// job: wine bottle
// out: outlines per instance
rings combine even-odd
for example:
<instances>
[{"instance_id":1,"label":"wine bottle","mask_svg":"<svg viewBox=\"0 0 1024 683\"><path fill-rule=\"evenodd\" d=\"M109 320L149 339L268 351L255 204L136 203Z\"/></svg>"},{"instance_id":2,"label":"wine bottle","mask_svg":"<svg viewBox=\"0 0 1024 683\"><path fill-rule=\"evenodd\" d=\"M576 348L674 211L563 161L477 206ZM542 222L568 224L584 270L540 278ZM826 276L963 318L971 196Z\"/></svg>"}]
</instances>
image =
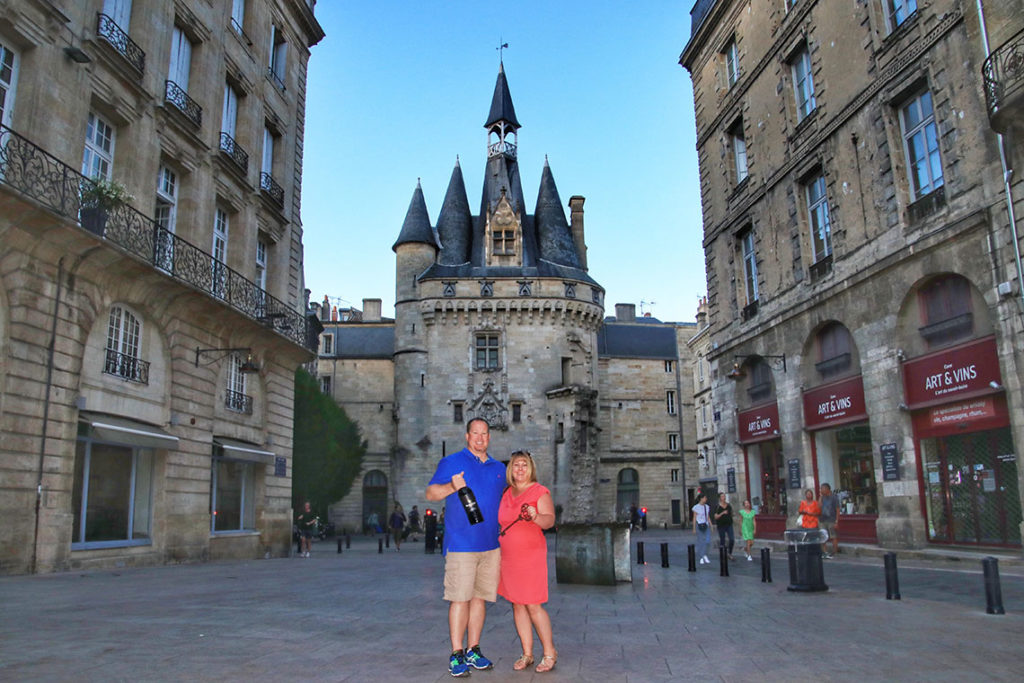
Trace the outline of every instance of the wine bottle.
<instances>
[{"instance_id":1,"label":"wine bottle","mask_svg":"<svg viewBox=\"0 0 1024 683\"><path fill-rule=\"evenodd\" d=\"M481 512L474 493L469 486L464 486L458 490L458 496L467 516L470 525L475 525L483 522L483 516Z\"/></svg>"}]
</instances>

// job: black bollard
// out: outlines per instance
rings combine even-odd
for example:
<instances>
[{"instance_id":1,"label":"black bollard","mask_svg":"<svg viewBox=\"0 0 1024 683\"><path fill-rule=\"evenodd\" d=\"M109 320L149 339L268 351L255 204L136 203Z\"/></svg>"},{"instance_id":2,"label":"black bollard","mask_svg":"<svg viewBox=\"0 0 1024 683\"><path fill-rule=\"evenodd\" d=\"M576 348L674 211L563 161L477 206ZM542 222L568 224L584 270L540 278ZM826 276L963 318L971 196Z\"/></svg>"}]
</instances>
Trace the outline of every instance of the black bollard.
<instances>
[{"instance_id":1,"label":"black bollard","mask_svg":"<svg viewBox=\"0 0 1024 683\"><path fill-rule=\"evenodd\" d=\"M898 577L897 560L896 552L884 553L885 578L886 582L886 600L901 600Z\"/></svg>"},{"instance_id":2,"label":"black bollard","mask_svg":"<svg viewBox=\"0 0 1024 683\"><path fill-rule=\"evenodd\" d=\"M727 548L723 545L724 546L720 546L720 577L727 577L729 576Z\"/></svg>"},{"instance_id":3,"label":"black bollard","mask_svg":"<svg viewBox=\"0 0 1024 683\"><path fill-rule=\"evenodd\" d=\"M687 547L688 565L688 572L696 572L696 562L695 545L690 543Z\"/></svg>"},{"instance_id":4,"label":"black bollard","mask_svg":"<svg viewBox=\"0 0 1024 683\"><path fill-rule=\"evenodd\" d=\"M303 554L302 549L302 539L301 534L296 540L296 552L301 558Z\"/></svg>"},{"instance_id":5,"label":"black bollard","mask_svg":"<svg viewBox=\"0 0 1024 683\"><path fill-rule=\"evenodd\" d=\"M644 552L644 544L641 540L641 542L637 542L637 565L645 565Z\"/></svg>"},{"instance_id":6,"label":"black bollard","mask_svg":"<svg viewBox=\"0 0 1024 683\"><path fill-rule=\"evenodd\" d=\"M991 614L1006 614L1002 602L1001 589L998 566L998 559L990 556L982 560L985 587L986 601L986 613Z\"/></svg>"},{"instance_id":7,"label":"black bollard","mask_svg":"<svg viewBox=\"0 0 1024 683\"><path fill-rule=\"evenodd\" d=\"M664 568L669 568L669 564L668 543L660 543L661 557L661 566Z\"/></svg>"},{"instance_id":8,"label":"black bollard","mask_svg":"<svg viewBox=\"0 0 1024 683\"><path fill-rule=\"evenodd\" d=\"M762 574L762 582L768 583L772 582L771 570L770 549L766 547L760 550Z\"/></svg>"},{"instance_id":9,"label":"black bollard","mask_svg":"<svg viewBox=\"0 0 1024 683\"><path fill-rule=\"evenodd\" d=\"M383 539L378 539L378 553L381 554L383 553L383 547L384 543Z\"/></svg>"},{"instance_id":10,"label":"black bollard","mask_svg":"<svg viewBox=\"0 0 1024 683\"><path fill-rule=\"evenodd\" d=\"M384 535L384 540L385 546L386 548L390 548L390 534L386 533Z\"/></svg>"},{"instance_id":11,"label":"black bollard","mask_svg":"<svg viewBox=\"0 0 1024 683\"><path fill-rule=\"evenodd\" d=\"M351 548L351 539L350 535L346 533L345 538L345 546L346 550Z\"/></svg>"},{"instance_id":12,"label":"black bollard","mask_svg":"<svg viewBox=\"0 0 1024 683\"><path fill-rule=\"evenodd\" d=\"M341 554L342 552L342 540L339 536L337 539L337 554Z\"/></svg>"}]
</instances>

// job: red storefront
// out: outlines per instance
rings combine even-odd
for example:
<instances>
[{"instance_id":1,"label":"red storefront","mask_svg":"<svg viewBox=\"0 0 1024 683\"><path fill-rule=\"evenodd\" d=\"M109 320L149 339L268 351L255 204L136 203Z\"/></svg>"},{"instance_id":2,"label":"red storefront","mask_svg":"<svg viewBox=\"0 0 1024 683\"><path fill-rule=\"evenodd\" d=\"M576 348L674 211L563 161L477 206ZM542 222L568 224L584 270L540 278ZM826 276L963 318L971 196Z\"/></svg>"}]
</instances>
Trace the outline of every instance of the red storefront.
<instances>
[{"instance_id":1,"label":"red storefront","mask_svg":"<svg viewBox=\"0 0 1024 683\"><path fill-rule=\"evenodd\" d=\"M803 393L804 425L810 436L815 489L822 483L829 483L841 506L838 534L842 541L864 543L877 543L876 521L878 516L877 493L870 431L861 375L809 389Z\"/></svg>"},{"instance_id":2,"label":"red storefront","mask_svg":"<svg viewBox=\"0 0 1024 683\"><path fill-rule=\"evenodd\" d=\"M994 336L911 359L903 365L905 403L911 411L921 493L922 513L926 521L929 540L938 543L974 544L1020 547L1021 502L1018 489L1017 458L1009 427L1009 418Z\"/></svg>"},{"instance_id":3,"label":"red storefront","mask_svg":"<svg viewBox=\"0 0 1024 683\"><path fill-rule=\"evenodd\" d=\"M773 401L738 413L738 440L743 447L745 470L747 474L746 493L757 513L757 536L762 537L780 537L786 526L787 503L786 464L782 458L781 439L778 428L779 420L777 403Z\"/></svg>"}]
</instances>

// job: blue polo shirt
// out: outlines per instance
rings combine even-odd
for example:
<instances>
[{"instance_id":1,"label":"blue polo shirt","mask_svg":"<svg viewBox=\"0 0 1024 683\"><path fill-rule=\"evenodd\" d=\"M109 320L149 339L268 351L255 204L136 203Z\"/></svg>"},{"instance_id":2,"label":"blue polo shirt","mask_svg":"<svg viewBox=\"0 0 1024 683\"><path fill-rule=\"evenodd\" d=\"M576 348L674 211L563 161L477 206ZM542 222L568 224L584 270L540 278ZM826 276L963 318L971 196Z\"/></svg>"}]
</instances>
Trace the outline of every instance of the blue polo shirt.
<instances>
[{"instance_id":1,"label":"blue polo shirt","mask_svg":"<svg viewBox=\"0 0 1024 683\"><path fill-rule=\"evenodd\" d=\"M445 499L446 506L444 544L443 552L479 552L497 549L499 545L498 536L499 532L498 511L500 500L506 484L506 466L489 456L483 463L467 448L443 458L440 462L429 484L448 484L456 473L463 472L466 483L474 492L484 521L476 525L470 525L456 491Z\"/></svg>"}]
</instances>

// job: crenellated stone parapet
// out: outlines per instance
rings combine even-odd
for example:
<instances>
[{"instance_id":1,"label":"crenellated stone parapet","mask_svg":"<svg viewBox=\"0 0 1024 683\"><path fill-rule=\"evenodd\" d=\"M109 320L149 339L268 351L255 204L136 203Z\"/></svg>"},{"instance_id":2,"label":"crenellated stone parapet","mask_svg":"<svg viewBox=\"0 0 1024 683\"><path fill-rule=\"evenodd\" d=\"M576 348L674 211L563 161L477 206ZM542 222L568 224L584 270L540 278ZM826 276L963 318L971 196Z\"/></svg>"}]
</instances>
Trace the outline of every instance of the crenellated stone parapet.
<instances>
[{"instance_id":1,"label":"crenellated stone parapet","mask_svg":"<svg viewBox=\"0 0 1024 683\"><path fill-rule=\"evenodd\" d=\"M525 297L513 299L500 298L488 299L461 299L455 298L423 299L418 306L425 325L475 325L487 322L497 327L511 324L524 325L558 325L583 328L588 331L596 331L603 320L604 310L601 305L572 299Z\"/></svg>"}]
</instances>

